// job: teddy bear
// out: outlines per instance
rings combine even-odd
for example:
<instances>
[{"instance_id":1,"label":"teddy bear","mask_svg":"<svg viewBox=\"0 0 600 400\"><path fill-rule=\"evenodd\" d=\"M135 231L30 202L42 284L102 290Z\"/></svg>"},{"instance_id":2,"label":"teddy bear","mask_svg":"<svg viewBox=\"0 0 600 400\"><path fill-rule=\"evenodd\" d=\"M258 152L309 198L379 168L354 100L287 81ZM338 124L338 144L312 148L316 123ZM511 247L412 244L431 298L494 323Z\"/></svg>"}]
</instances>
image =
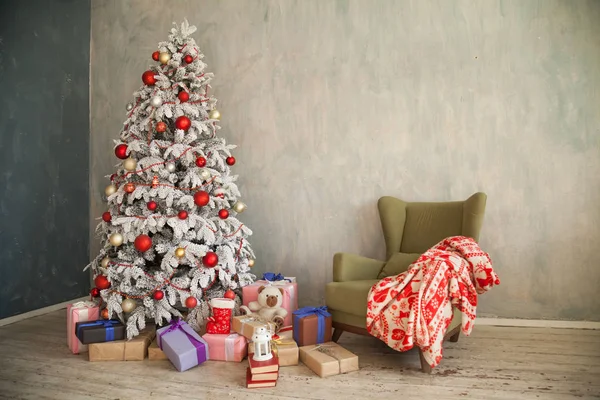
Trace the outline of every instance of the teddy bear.
<instances>
[{"instance_id":1,"label":"teddy bear","mask_svg":"<svg viewBox=\"0 0 600 400\"><path fill-rule=\"evenodd\" d=\"M249 303L248 306L241 306L241 309L248 315L257 315L265 320L274 322L278 329L282 327L284 322L284 319L288 314L287 310L282 307L283 297L285 293L283 289L272 286L261 286L258 290L258 299Z\"/></svg>"}]
</instances>

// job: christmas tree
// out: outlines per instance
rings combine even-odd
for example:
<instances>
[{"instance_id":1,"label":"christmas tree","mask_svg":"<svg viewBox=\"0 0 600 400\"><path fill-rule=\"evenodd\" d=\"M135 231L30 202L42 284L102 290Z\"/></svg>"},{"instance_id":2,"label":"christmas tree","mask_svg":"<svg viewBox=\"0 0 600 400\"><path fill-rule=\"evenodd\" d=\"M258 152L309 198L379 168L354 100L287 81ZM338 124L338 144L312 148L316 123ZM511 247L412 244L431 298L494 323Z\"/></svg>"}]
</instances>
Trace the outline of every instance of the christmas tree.
<instances>
[{"instance_id":1,"label":"christmas tree","mask_svg":"<svg viewBox=\"0 0 600 400\"><path fill-rule=\"evenodd\" d=\"M148 317L163 325L174 317L182 317L199 330L210 313L208 300L221 297L235 298L237 309L240 304L240 288L253 282L256 277L249 272L254 263L254 255L247 239L253 232L236 218L247 207L239 200L240 194L230 168L236 161L230 151L235 148L216 136L220 114L216 108L216 99L208 94L213 74L206 72L203 57L191 35L197 29L186 22L172 29L168 41L159 43L157 51L151 54L155 64L142 75L143 86L134 94L134 102L127 105L127 118L115 148L116 157L122 160L105 191L109 206L97 228L103 247L99 254L86 268L92 268L96 287L91 290L92 297L102 297L104 319L117 317L127 323L127 338L135 337L143 327Z\"/></svg>"}]
</instances>

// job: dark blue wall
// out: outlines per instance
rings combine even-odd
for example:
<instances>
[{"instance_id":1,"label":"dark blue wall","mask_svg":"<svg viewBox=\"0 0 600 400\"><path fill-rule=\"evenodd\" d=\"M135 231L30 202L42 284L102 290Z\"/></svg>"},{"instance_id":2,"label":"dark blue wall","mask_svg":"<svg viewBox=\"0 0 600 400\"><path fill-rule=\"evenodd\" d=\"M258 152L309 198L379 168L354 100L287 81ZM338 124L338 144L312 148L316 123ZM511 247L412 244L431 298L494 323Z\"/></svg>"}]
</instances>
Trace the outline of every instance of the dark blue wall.
<instances>
[{"instance_id":1,"label":"dark blue wall","mask_svg":"<svg viewBox=\"0 0 600 400\"><path fill-rule=\"evenodd\" d=\"M89 289L89 276L81 270L88 263L89 235L89 169L88 165L89 117L90 4L90 0L0 0L0 319L85 295Z\"/></svg>"}]
</instances>

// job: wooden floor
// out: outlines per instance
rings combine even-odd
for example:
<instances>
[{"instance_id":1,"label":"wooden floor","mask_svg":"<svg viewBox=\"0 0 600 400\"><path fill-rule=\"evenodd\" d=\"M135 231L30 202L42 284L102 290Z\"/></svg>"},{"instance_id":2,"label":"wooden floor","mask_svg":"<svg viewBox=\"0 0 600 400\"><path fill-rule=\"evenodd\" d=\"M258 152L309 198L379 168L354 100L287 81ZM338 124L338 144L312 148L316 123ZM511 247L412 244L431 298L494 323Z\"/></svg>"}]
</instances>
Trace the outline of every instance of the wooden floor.
<instances>
[{"instance_id":1,"label":"wooden floor","mask_svg":"<svg viewBox=\"0 0 600 400\"><path fill-rule=\"evenodd\" d=\"M368 399L390 397L401 399L439 400L448 399L583 399L600 397L600 331L535 328L517 328L477 326L470 337L462 337L458 343L447 343L443 363L430 375L420 373L417 352L396 353L375 339L345 333L339 343L359 356L361 371L322 380L303 365L282 368L277 388L247 390L243 387L246 363L209 362L183 373L177 372L168 361L118 362L89 363L86 355L70 355L65 338L65 310L0 327L0 399L142 399L146 398L169 399Z\"/></svg>"}]
</instances>

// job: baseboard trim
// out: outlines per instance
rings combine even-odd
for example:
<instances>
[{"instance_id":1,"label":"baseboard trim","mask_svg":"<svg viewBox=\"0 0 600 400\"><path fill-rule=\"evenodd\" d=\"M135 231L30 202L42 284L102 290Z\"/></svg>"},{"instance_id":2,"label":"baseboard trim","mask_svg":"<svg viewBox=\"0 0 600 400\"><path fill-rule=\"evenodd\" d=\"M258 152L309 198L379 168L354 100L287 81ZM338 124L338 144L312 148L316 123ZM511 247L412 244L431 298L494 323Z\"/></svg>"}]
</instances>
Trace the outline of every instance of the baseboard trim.
<instances>
[{"instance_id":1,"label":"baseboard trim","mask_svg":"<svg viewBox=\"0 0 600 400\"><path fill-rule=\"evenodd\" d=\"M20 321L39 316L62 309L66 308L66 306L75 302L88 300L90 296L86 296L67 301L57 304L24 313L10 317L5 318L0 320L0 326L3 326L15 323Z\"/></svg>"},{"instance_id":2,"label":"baseboard trim","mask_svg":"<svg viewBox=\"0 0 600 400\"><path fill-rule=\"evenodd\" d=\"M554 320L537 320L521 319L499 318L477 318L475 321L475 325L486 326L520 327L558 328L567 329L581 329L600 330L600 322L586 321L576 321Z\"/></svg>"}]
</instances>

